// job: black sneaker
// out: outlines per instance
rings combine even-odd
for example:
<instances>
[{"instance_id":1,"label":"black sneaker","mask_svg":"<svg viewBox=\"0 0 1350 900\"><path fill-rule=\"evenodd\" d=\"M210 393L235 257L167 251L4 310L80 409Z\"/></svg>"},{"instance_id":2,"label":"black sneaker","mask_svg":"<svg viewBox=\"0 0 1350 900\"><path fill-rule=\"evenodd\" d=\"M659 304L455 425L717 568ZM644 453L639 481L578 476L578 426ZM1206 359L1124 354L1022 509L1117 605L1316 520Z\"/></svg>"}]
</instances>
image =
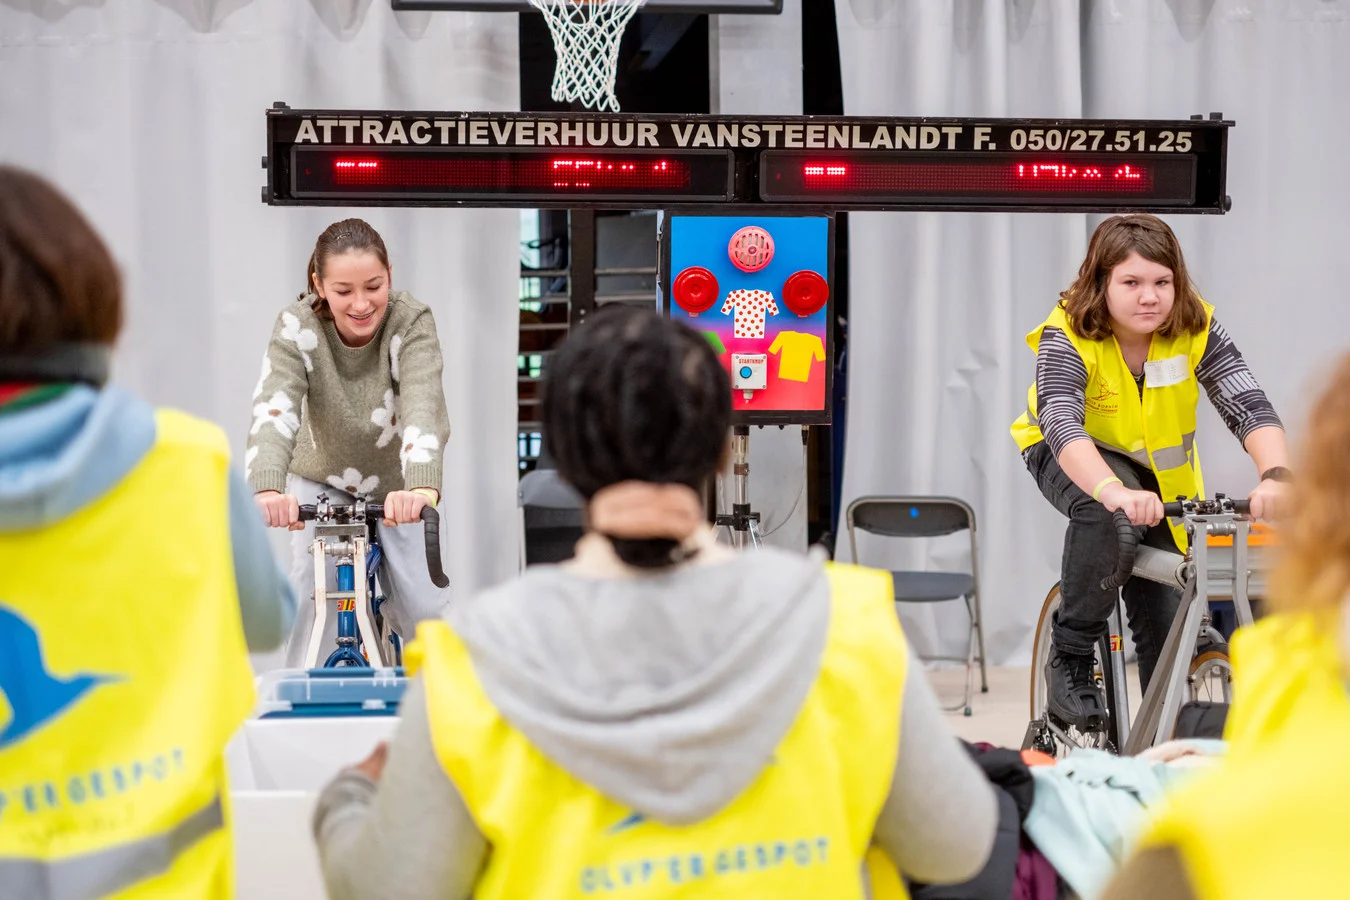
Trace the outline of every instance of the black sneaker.
<instances>
[{"instance_id":1,"label":"black sneaker","mask_svg":"<svg viewBox=\"0 0 1350 900\"><path fill-rule=\"evenodd\" d=\"M1095 656L1063 652L1052 646L1050 659L1046 665L1045 673L1048 689L1048 711L1066 724L1076 727L1081 732L1100 730L1105 724L1105 698L1094 677Z\"/></svg>"}]
</instances>

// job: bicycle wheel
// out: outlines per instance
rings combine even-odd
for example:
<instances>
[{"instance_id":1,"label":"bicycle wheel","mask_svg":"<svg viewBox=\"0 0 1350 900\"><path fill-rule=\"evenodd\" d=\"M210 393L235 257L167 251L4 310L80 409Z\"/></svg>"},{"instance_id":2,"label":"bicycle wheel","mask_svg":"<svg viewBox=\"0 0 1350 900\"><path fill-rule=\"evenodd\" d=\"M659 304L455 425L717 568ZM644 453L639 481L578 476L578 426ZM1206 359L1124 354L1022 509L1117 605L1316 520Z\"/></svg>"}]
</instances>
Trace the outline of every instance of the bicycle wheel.
<instances>
[{"instance_id":1,"label":"bicycle wheel","mask_svg":"<svg viewBox=\"0 0 1350 900\"><path fill-rule=\"evenodd\" d=\"M1192 702L1210 702L1231 704L1232 696L1232 666L1227 652L1228 648L1226 644L1213 645L1193 658L1187 680L1187 701Z\"/></svg>"},{"instance_id":2,"label":"bicycle wheel","mask_svg":"<svg viewBox=\"0 0 1350 900\"><path fill-rule=\"evenodd\" d=\"M1062 757L1079 748L1109 749L1110 716L1114 714L1110 704L1110 693L1105 691L1105 669L1103 662L1102 642L1098 643L1095 654L1094 679L1108 700L1107 719L1100 728L1083 731L1050 715L1048 709L1048 686L1044 672L1051 650L1051 629L1054 614L1061 604L1060 585L1056 584L1046 596L1038 621L1033 644L1030 695L1030 722L1023 748L1036 749L1055 757Z\"/></svg>"}]
</instances>

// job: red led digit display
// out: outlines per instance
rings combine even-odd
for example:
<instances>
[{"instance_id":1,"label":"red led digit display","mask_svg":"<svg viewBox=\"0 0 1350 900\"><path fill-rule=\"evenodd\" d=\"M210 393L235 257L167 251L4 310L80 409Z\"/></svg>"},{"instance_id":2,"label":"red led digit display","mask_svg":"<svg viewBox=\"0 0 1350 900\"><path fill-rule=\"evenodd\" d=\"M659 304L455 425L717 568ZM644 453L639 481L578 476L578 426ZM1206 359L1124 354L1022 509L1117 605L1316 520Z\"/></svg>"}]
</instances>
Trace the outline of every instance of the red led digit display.
<instances>
[{"instance_id":1,"label":"red led digit display","mask_svg":"<svg viewBox=\"0 0 1350 900\"><path fill-rule=\"evenodd\" d=\"M903 206L907 202L968 197L992 205L1004 204L1087 205L1104 201L1120 205L1193 204L1195 197L1195 158L1181 153L1174 156L1115 154L1054 155L1019 153L838 153L769 150L761 155L760 196L767 201L806 201Z\"/></svg>"},{"instance_id":2,"label":"red led digit display","mask_svg":"<svg viewBox=\"0 0 1350 900\"><path fill-rule=\"evenodd\" d=\"M298 198L352 197L405 199L488 199L501 198L551 200L569 196L694 201L723 201L730 198L732 167L729 151L666 151L652 152L594 149L572 152L518 150L472 150L444 149L422 152L385 152L348 148L297 148L293 151L292 170L293 194Z\"/></svg>"}]
</instances>

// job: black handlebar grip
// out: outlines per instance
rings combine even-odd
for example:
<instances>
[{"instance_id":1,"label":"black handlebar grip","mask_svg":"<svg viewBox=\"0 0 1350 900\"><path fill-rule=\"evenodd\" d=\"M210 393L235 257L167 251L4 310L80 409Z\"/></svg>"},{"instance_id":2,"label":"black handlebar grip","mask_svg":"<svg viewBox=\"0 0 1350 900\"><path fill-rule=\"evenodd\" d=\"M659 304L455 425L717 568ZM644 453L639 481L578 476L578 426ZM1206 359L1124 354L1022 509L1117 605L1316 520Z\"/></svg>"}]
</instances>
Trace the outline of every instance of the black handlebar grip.
<instances>
[{"instance_id":1,"label":"black handlebar grip","mask_svg":"<svg viewBox=\"0 0 1350 900\"><path fill-rule=\"evenodd\" d=\"M1102 590L1115 590L1128 581L1132 574L1140 540L1139 532L1131 523L1127 514L1122 509L1113 512L1113 520L1116 530L1119 551L1116 572L1101 582Z\"/></svg>"},{"instance_id":2,"label":"black handlebar grip","mask_svg":"<svg viewBox=\"0 0 1350 900\"><path fill-rule=\"evenodd\" d=\"M299 506L299 512L298 521L311 521L315 518L317 511L316 505L308 504L303 504Z\"/></svg>"},{"instance_id":3,"label":"black handlebar grip","mask_svg":"<svg viewBox=\"0 0 1350 900\"><path fill-rule=\"evenodd\" d=\"M1184 513L1181 502L1168 502L1163 504L1164 516L1170 518L1178 518L1182 517Z\"/></svg>"},{"instance_id":4,"label":"black handlebar grip","mask_svg":"<svg viewBox=\"0 0 1350 900\"><path fill-rule=\"evenodd\" d=\"M1250 501L1247 499L1233 499L1232 502L1236 514L1243 515L1248 515L1250 512Z\"/></svg>"},{"instance_id":5,"label":"black handlebar grip","mask_svg":"<svg viewBox=\"0 0 1350 900\"><path fill-rule=\"evenodd\" d=\"M434 585L440 588L448 587L449 580L443 571L439 533L439 526L440 520L438 511L430 505L422 507L421 517L424 527L424 536L426 560L429 576Z\"/></svg>"},{"instance_id":6,"label":"black handlebar grip","mask_svg":"<svg viewBox=\"0 0 1350 900\"><path fill-rule=\"evenodd\" d=\"M365 509L365 514L367 521L377 519L383 518L384 512L382 504L367 503Z\"/></svg>"}]
</instances>

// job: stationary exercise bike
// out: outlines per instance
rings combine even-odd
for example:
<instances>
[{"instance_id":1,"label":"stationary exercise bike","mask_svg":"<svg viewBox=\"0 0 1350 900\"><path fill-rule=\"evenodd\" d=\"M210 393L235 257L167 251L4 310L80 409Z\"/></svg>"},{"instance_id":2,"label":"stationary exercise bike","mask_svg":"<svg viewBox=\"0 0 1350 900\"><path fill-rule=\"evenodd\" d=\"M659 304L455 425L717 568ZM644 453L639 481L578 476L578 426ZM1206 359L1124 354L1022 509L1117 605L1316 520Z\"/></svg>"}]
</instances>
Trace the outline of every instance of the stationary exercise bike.
<instances>
[{"instance_id":1,"label":"stationary exercise bike","mask_svg":"<svg viewBox=\"0 0 1350 900\"><path fill-rule=\"evenodd\" d=\"M314 620L304 660L305 669L345 667L392 668L402 664L402 637L391 630L386 630L379 610L386 598L380 593L378 576L383 559L376 526L383 517L383 506L358 499L352 504L331 504L326 494L319 495L316 505L300 505L300 521L315 521L315 535L310 550L314 560ZM446 587L449 582L441 566L438 511L429 504L421 510L428 575L437 587ZM330 599L337 602L337 647L319 664ZM326 561L329 556L336 556L336 590L328 590Z\"/></svg>"},{"instance_id":2,"label":"stationary exercise bike","mask_svg":"<svg viewBox=\"0 0 1350 900\"><path fill-rule=\"evenodd\" d=\"M1184 500L1164 504L1164 515L1182 519L1191 541L1186 555L1140 545L1140 535L1122 511L1115 514L1119 547L1117 570L1102 583L1103 589L1117 589L1134 576L1179 588L1183 594L1137 717L1131 718L1126 680L1125 653L1119 595L1096 653L1095 679L1104 692L1106 716L1083 729L1058 719L1049 709L1044 667L1051 651L1051 623L1060 603L1059 584L1052 588L1043 605L1033 647L1031 715L1023 746L1061 757L1082 746L1131 756L1175 737L1182 708L1196 702L1224 706L1231 701L1232 670L1225 636L1214 626L1208 598L1225 593L1232 599L1237 628L1254 622L1249 590L1253 575L1260 575L1265 563L1249 557L1250 522L1248 501L1217 494L1213 500Z\"/></svg>"}]
</instances>

